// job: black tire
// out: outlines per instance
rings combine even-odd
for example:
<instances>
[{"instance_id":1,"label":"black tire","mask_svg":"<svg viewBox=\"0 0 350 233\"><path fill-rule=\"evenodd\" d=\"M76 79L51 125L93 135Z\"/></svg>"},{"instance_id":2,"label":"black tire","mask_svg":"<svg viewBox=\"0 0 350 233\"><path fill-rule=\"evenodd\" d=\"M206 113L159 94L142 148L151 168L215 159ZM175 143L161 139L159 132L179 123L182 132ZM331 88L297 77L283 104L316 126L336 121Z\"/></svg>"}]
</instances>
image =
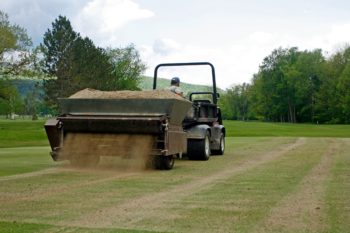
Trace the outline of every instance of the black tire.
<instances>
[{"instance_id":1,"label":"black tire","mask_svg":"<svg viewBox=\"0 0 350 233\"><path fill-rule=\"evenodd\" d=\"M172 156L163 156L162 162L162 166L163 170L171 170L173 168L175 161L174 157Z\"/></svg>"},{"instance_id":2,"label":"black tire","mask_svg":"<svg viewBox=\"0 0 350 233\"><path fill-rule=\"evenodd\" d=\"M223 133L221 133L220 136L220 149L216 150L212 150L212 154L215 155L223 155L225 150L225 137Z\"/></svg>"},{"instance_id":3,"label":"black tire","mask_svg":"<svg viewBox=\"0 0 350 233\"><path fill-rule=\"evenodd\" d=\"M171 170L173 168L175 161L174 157L172 155L170 156L156 156L154 159L154 164L156 169L163 170Z\"/></svg>"},{"instance_id":4,"label":"black tire","mask_svg":"<svg viewBox=\"0 0 350 233\"><path fill-rule=\"evenodd\" d=\"M211 154L210 145L210 138L209 131L208 133L207 131L204 139L196 140L192 139L188 140L188 142L187 155L190 160L201 160L205 161L209 159Z\"/></svg>"}]
</instances>

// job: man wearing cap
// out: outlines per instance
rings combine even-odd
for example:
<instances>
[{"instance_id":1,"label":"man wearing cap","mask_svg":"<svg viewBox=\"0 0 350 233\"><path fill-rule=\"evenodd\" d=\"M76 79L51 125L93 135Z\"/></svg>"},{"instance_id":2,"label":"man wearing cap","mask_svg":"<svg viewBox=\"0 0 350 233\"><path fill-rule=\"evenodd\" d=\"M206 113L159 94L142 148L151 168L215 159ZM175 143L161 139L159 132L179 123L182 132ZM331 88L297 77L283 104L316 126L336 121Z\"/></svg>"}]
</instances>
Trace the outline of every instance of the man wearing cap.
<instances>
[{"instance_id":1,"label":"man wearing cap","mask_svg":"<svg viewBox=\"0 0 350 233\"><path fill-rule=\"evenodd\" d=\"M169 90L176 94L182 96L183 98L183 92L179 86L180 86L180 79L177 77L173 77L171 80L171 86L166 89Z\"/></svg>"}]
</instances>

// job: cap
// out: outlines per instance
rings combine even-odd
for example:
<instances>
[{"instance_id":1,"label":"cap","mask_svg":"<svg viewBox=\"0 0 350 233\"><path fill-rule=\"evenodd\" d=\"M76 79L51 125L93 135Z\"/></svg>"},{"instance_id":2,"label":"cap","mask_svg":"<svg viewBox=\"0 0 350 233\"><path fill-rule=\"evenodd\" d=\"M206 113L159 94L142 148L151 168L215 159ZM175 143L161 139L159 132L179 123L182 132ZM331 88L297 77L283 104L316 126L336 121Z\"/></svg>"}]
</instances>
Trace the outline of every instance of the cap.
<instances>
[{"instance_id":1,"label":"cap","mask_svg":"<svg viewBox=\"0 0 350 233\"><path fill-rule=\"evenodd\" d=\"M171 84L179 84L180 83L180 79L177 77L173 77L171 80Z\"/></svg>"}]
</instances>

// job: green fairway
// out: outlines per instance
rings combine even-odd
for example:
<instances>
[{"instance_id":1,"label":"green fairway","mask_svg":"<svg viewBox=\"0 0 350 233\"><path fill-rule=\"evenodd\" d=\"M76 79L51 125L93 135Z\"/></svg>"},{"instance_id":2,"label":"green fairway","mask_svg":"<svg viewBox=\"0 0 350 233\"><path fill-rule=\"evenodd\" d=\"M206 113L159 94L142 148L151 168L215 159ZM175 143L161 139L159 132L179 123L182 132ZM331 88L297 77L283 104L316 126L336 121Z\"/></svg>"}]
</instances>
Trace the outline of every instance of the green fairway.
<instances>
[{"instance_id":1,"label":"green fairway","mask_svg":"<svg viewBox=\"0 0 350 233\"><path fill-rule=\"evenodd\" d=\"M232 137L350 137L350 125L326 125L304 124L273 123L253 122L230 121L223 121L226 128L227 136ZM44 126L45 121L41 120L37 121L25 120L0 120L0 148L30 146L49 146L48 141L45 133Z\"/></svg>"},{"instance_id":2,"label":"green fairway","mask_svg":"<svg viewBox=\"0 0 350 233\"><path fill-rule=\"evenodd\" d=\"M44 128L44 121L42 120L35 121L29 120L6 120L0 119L0 148L12 147L27 146L48 146L48 142L46 136Z\"/></svg>"},{"instance_id":3,"label":"green fairway","mask_svg":"<svg viewBox=\"0 0 350 233\"><path fill-rule=\"evenodd\" d=\"M50 167L54 164L49 154L49 147L20 147L16 148L0 148L0 177L5 176L23 173L35 171Z\"/></svg>"},{"instance_id":4,"label":"green fairway","mask_svg":"<svg viewBox=\"0 0 350 233\"><path fill-rule=\"evenodd\" d=\"M227 149L225 156L213 156L207 162L199 161L177 160L174 169L170 171L123 171L116 166L103 160L97 169L75 169L65 164L52 162L47 154L49 147L36 147L1 149L0 160L1 170L5 170L0 178L0 222L1 232L195 232L350 232L350 212L347 208L350 204L348 197L350 190L347 179L350 174L350 161L348 155L350 148L350 140L339 138L254 137L231 137L226 139ZM16 169L11 168L17 164Z\"/></svg>"},{"instance_id":5,"label":"green fairway","mask_svg":"<svg viewBox=\"0 0 350 233\"><path fill-rule=\"evenodd\" d=\"M350 215L349 206L350 184L348 180L350 173L350 152L349 125L299 125L230 121L225 122L227 134L235 136L226 138L226 152L224 156L212 156L209 161L176 160L174 169L169 171L147 170L124 170L119 165L120 159L112 160L103 157L97 169L79 169L72 167L65 162L55 162L51 159L42 121L11 121L1 120L0 124L1 132L6 132L6 137L1 133L0 148L0 232L189 232L290 232L341 233L350 231Z\"/></svg>"},{"instance_id":6,"label":"green fairway","mask_svg":"<svg viewBox=\"0 0 350 233\"><path fill-rule=\"evenodd\" d=\"M261 137L259 136L268 137L331 137L350 137L350 125L328 125L306 124L275 123L255 122L231 121L224 121L224 124L227 130L227 135L235 137Z\"/></svg>"}]
</instances>

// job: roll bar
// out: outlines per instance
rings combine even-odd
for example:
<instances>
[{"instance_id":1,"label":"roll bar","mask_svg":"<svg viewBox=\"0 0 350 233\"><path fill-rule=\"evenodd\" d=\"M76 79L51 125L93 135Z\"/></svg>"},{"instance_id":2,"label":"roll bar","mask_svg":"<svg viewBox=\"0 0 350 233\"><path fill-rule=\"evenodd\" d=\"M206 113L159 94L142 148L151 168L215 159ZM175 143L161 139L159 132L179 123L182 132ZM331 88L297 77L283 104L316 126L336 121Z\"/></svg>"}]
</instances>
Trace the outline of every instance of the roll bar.
<instances>
[{"instance_id":1,"label":"roll bar","mask_svg":"<svg viewBox=\"0 0 350 233\"><path fill-rule=\"evenodd\" d=\"M213 90L213 100L214 104L217 104L217 95L216 84L215 69L213 65L211 63L207 62L189 62L185 63L162 63L156 66L154 72L154 76L153 89L156 89L157 85L157 81L158 69L161 67L183 66L194 66L207 65L211 67L212 78L213 86L212 84Z\"/></svg>"}]
</instances>

